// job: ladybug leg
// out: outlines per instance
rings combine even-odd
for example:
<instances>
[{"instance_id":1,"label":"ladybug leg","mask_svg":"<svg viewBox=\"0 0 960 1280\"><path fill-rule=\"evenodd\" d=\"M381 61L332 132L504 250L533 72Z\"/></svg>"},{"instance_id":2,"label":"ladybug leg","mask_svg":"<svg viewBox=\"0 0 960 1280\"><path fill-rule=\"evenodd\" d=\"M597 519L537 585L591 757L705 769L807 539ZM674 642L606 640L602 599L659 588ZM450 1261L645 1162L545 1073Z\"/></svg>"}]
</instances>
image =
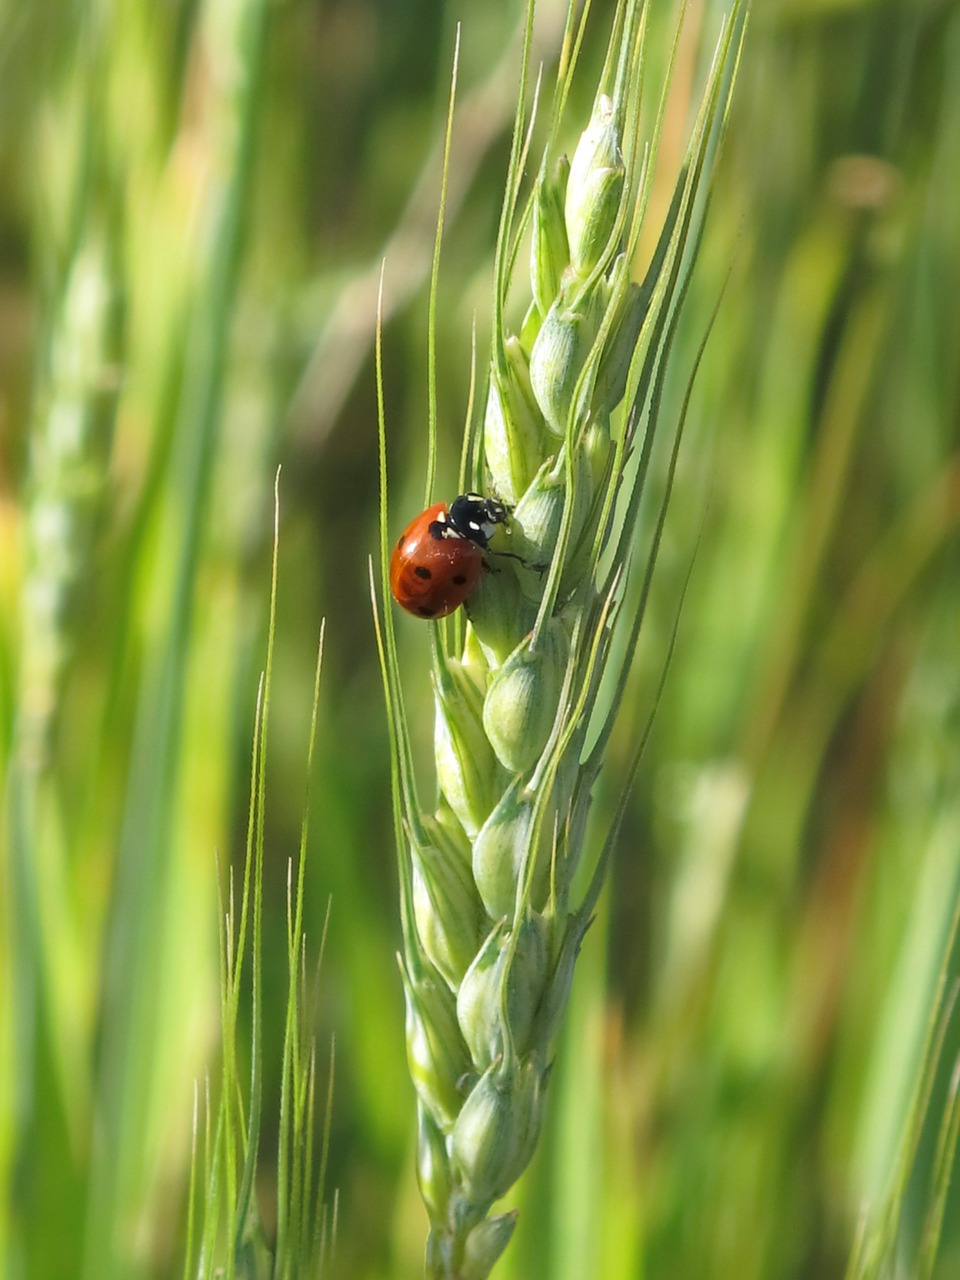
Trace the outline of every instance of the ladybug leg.
<instances>
[{"instance_id":1,"label":"ladybug leg","mask_svg":"<svg viewBox=\"0 0 960 1280\"><path fill-rule=\"evenodd\" d=\"M517 560L524 568L542 575L549 567L549 562L545 563L538 563L527 560L522 556L516 553L503 551L494 551L490 550L488 554Z\"/></svg>"}]
</instances>

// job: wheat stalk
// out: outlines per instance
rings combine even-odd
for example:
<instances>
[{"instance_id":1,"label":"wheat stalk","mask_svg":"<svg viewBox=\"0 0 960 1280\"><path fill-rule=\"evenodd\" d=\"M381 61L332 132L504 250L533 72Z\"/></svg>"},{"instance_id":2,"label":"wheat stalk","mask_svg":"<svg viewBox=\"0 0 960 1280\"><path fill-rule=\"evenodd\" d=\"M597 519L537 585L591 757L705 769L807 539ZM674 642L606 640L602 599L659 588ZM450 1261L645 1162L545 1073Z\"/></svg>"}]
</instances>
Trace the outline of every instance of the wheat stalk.
<instances>
[{"instance_id":1,"label":"wheat stalk","mask_svg":"<svg viewBox=\"0 0 960 1280\"><path fill-rule=\"evenodd\" d=\"M469 600L469 616L431 625L438 804L427 813L418 798L390 610L378 626L394 758L394 805L400 872L408 1057L419 1104L418 1178L431 1225L425 1273L433 1280L483 1280L509 1242L517 1215L490 1211L527 1166L540 1132L555 1034L564 1012L578 952L599 894L619 816L596 852L585 838L591 800L635 648L658 549L686 407L667 432L660 422L663 383L700 235L744 33L744 8L738 3L723 27L687 152L654 254L640 282L631 279L647 205L666 89L651 137L642 137L640 106L645 26L642 6L623 0L618 6L591 117L567 163L557 144L583 29L571 6L546 143L532 195L520 206L521 177L529 144L525 61L496 257L492 352L482 438L465 440L462 487L493 492L511 507L511 519L491 543L490 568ZM530 240L530 301L516 333L508 328L507 299L525 236ZM387 580L386 478L382 377L377 346L381 431L382 579ZM574 874L592 854L581 893L574 895ZM432 412L427 492L431 489L435 417ZM640 741L625 785L637 771Z\"/></svg>"},{"instance_id":2,"label":"wheat stalk","mask_svg":"<svg viewBox=\"0 0 960 1280\"><path fill-rule=\"evenodd\" d=\"M37 374L29 438L29 469L25 505L24 570L21 589L15 711L0 837L0 862L9 867L7 908L3 916L9 940L12 1055L3 1100L9 1093L13 1166L24 1161L37 1142L35 1107L37 1061L48 1033L57 1100L71 1126L76 1126L86 1100L84 1082L73 1061L82 1042L78 1021L63 1016L73 998L58 980L57 948L63 937L63 905L49 888L67 883L67 860L61 846L43 837L43 824L57 776L53 763L69 668L85 622L84 613L96 560L95 545L106 494L119 390L119 368L122 352L122 287L109 193L99 172L76 189L74 221L63 234L64 269L51 288Z\"/></svg>"}]
</instances>

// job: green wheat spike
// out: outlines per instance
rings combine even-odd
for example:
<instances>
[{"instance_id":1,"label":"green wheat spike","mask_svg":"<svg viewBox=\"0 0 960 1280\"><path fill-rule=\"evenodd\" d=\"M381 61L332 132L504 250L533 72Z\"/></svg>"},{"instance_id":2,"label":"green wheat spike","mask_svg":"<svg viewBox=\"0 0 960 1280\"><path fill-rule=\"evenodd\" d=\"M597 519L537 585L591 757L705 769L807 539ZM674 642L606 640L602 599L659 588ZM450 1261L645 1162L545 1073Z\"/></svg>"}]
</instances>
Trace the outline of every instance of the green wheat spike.
<instances>
[{"instance_id":1,"label":"green wheat spike","mask_svg":"<svg viewBox=\"0 0 960 1280\"><path fill-rule=\"evenodd\" d=\"M636 640L658 547L666 498L646 493L649 458L659 431L673 460L683 424L659 422L662 385L701 232L744 34L745 7L738 3L725 23L657 250L640 284L632 280L665 98L652 136L642 136L640 104L646 24L642 5L620 0L592 112L568 161L558 153L563 117L582 33L570 9L564 58L538 175L525 205L518 195L532 128L525 109L525 63L497 250L492 350L479 470L467 477L472 487L508 501L512 518L491 542L491 565L468 602L469 625L461 645L457 626L435 624L432 667L436 717L435 758L439 800L434 813L424 813L415 783L389 601L377 623L393 744L395 823L399 851L408 1055L419 1106L418 1175L431 1226L425 1261L428 1280L485 1280L509 1242L517 1215L491 1211L525 1169L536 1147L549 1089L554 1039L564 1014L576 960L603 879L611 838L597 852L586 838L591 796ZM518 329L510 326L521 240L531 238L529 290ZM382 366L378 344L382 503L381 560L385 582L387 550ZM574 875L586 862L592 871L586 898L576 899Z\"/></svg>"}]
</instances>

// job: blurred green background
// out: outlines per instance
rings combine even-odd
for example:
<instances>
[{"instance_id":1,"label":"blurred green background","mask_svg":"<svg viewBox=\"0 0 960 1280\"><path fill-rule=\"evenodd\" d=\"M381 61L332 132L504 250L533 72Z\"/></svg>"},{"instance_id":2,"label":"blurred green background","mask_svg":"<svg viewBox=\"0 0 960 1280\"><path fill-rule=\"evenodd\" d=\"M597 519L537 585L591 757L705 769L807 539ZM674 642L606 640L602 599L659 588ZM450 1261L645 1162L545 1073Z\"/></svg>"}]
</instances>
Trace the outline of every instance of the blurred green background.
<instances>
[{"instance_id":1,"label":"blurred green background","mask_svg":"<svg viewBox=\"0 0 960 1280\"><path fill-rule=\"evenodd\" d=\"M386 257L384 355L393 524L419 508L426 461L426 289L439 193L439 153L457 21L464 25L438 311L441 496L453 493L476 321L481 371L489 332L492 254L519 67L519 4L351 0L128 0L127 4L2 0L0 19L0 737L5 774L0 965L0 1272L11 1279L181 1275L194 1082L215 1071L219 1028L216 869L243 856L257 682L265 653L275 469L280 473L280 586L267 785L265 889L265 1107L260 1204L269 1226L286 965L286 878L310 792L306 930L313 955L332 899L316 1026L321 1062L337 1038L328 1194L338 1191L335 1275L370 1280L418 1275L426 1227L413 1175L414 1097L405 1062L387 745L366 567L377 541L376 411L372 353L379 262ZM864 1205L881 1204L891 1178L960 886L960 9L954 0L761 0L754 6L731 124L670 390L676 412L699 341L726 281L723 303L701 368L631 700L649 706L693 560L672 667L601 913L585 946L540 1153L512 1199L522 1210L502 1279L823 1280L844 1275ZM707 0L689 7L660 158L649 244L669 194L722 9ZM912 1276L931 1194L929 1167L960 1032L951 1024L891 1255ZM426 771L432 722L426 628L398 623ZM569 123L585 122L612 8L597 0ZM672 5L650 9L650 103L655 103L677 13ZM317 633L327 618L317 757L308 787L305 764ZM551 76L565 10L541 0L535 54ZM960 1204L948 1203L937 1277L960 1275ZM608 811L632 743L622 738L597 806Z\"/></svg>"}]
</instances>

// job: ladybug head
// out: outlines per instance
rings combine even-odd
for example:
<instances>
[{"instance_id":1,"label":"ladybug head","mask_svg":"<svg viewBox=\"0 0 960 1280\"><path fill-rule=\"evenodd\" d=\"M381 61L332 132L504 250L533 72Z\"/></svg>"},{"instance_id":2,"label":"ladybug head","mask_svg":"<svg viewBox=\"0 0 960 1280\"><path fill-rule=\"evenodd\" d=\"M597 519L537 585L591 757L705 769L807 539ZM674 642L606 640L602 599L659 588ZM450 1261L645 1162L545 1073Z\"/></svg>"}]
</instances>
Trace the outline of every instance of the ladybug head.
<instances>
[{"instance_id":1,"label":"ladybug head","mask_svg":"<svg viewBox=\"0 0 960 1280\"><path fill-rule=\"evenodd\" d=\"M507 518L507 508L501 501L473 493L457 496L450 506L448 515L449 523L457 534L476 543L482 548L486 548L498 525L503 524Z\"/></svg>"}]
</instances>

